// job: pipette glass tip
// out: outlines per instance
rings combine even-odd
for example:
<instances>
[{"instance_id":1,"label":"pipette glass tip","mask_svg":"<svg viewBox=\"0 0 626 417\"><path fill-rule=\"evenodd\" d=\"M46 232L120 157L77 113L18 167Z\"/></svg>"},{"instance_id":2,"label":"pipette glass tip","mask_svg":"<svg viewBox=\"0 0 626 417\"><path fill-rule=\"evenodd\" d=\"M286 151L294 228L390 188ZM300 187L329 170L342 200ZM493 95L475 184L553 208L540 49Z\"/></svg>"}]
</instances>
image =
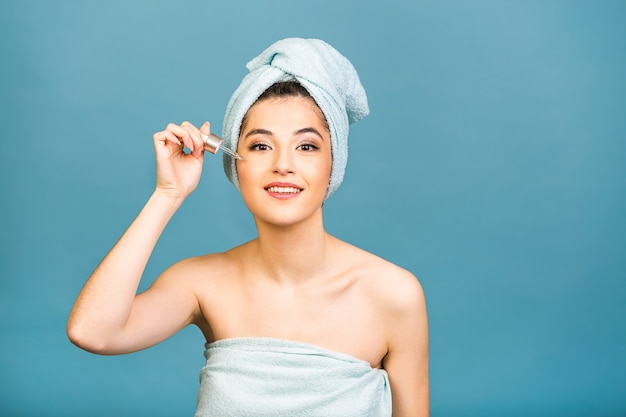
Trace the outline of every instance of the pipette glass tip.
<instances>
[{"instance_id":1,"label":"pipette glass tip","mask_svg":"<svg viewBox=\"0 0 626 417\"><path fill-rule=\"evenodd\" d=\"M220 149L225 153L236 159L241 160L243 160L242 156L240 155L236 152L228 148L220 146L219 149Z\"/></svg>"}]
</instances>

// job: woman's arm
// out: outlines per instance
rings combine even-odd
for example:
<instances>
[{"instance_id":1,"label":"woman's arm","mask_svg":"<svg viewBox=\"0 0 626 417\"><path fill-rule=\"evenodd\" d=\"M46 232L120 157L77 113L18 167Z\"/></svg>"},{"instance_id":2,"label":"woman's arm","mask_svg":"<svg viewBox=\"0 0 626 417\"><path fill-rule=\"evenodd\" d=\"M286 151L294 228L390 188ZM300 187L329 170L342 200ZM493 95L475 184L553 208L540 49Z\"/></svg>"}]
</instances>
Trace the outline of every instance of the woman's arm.
<instances>
[{"instance_id":1,"label":"woman's arm","mask_svg":"<svg viewBox=\"0 0 626 417\"><path fill-rule=\"evenodd\" d=\"M142 274L159 237L173 215L185 199L197 186L202 169L203 157L203 146L200 133L208 134L210 128L207 122L199 130L186 121L179 126L171 124L163 131L157 133L153 136L157 162L157 184L153 194L138 216L92 274L81 291L70 314L66 330L71 341L83 349L99 354L119 354L139 350L159 342L191 322L198 307L192 291L173 278L181 268L186 268L184 263L165 272L149 290L140 295L136 294ZM188 154L183 153L183 146L193 150Z\"/></svg>"},{"instance_id":2,"label":"woman's arm","mask_svg":"<svg viewBox=\"0 0 626 417\"><path fill-rule=\"evenodd\" d=\"M390 334L389 345L389 350L384 360L384 368L388 373L390 381L392 396L393 417L429 417L428 339L428 326L425 299L421 286L415 277L411 274L407 273L394 289L395 307L389 325Z\"/></svg>"}]
</instances>

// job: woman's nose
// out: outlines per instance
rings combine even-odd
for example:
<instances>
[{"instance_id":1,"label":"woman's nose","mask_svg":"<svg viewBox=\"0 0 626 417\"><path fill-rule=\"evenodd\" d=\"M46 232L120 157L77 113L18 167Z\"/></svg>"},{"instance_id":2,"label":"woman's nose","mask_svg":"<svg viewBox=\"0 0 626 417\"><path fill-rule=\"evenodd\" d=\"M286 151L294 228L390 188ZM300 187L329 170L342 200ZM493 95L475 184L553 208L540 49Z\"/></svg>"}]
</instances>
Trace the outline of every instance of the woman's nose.
<instances>
[{"instance_id":1,"label":"woman's nose","mask_svg":"<svg viewBox=\"0 0 626 417\"><path fill-rule=\"evenodd\" d=\"M273 171L278 174L285 175L294 173L294 163L293 156L291 150L287 147L280 147L275 150L274 157L274 166Z\"/></svg>"}]
</instances>

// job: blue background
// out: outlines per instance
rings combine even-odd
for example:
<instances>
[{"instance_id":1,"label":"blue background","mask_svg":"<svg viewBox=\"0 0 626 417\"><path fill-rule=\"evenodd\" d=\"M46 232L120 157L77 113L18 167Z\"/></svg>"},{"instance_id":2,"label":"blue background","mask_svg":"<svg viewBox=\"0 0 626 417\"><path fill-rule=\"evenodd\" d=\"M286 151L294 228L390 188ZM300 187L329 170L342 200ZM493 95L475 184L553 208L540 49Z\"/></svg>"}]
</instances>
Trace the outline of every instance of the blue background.
<instances>
[{"instance_id":1,"label":"blue background","mask_svg":"<svg viewBox=\"0 0 626 417\"><path fill-rule=\"evenodd\" d=\"M368 92L372 114L352 127L349 165L343 185L325 206L327 231L413 271L425 287L430 314L432 416L626 416L626 1L309 1L66 1L4 0L0 6L1 135L0 348L0 415L5 416L192 416L204 343L197 329L190 327L157 347L131 355L104 358L81 351L67 341L64 328L72 302L86 279L145 203L155 184L151 134L171 122L210 120L219 134L227 99L245 74L245 63L274 41L288 36L321 37L353 61ZM208 155L201 185L175 216L154 252L141 287L145 288L164 268L183 257L227 249L255 236L253 222L239 196L221 172L221 159Z\"/></svg>"}]
</instances>

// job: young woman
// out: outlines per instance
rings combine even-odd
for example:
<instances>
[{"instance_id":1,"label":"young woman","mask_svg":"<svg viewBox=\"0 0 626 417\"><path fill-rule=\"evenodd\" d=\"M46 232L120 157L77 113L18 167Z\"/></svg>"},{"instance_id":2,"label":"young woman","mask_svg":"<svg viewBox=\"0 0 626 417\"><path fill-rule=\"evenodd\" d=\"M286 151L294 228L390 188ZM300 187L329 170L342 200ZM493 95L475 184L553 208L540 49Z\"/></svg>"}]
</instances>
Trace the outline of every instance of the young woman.
<instances>
[{"instance_id":1,"label":"young woman","mask_svg":"<svg viewBox=\"0 0 626 417\"><path fill-rule=\"evenodd\" d=\"M237 150L243 160L224 157L226 173L239 190L256 223L259 237L223 253L211 254L180 261L161 274L146 292L135 294L149 257L168 221L198 184L203 164L203 136L210 133L209 122L197 127L188 122L168 125L166 129L153 135L157 162L156 189L140 214L90 277L77 299L67 324L70 340L85 350L101 354L121 354L137 351L159 343L191 323L199 327L206 339L206 366L202 369L196 416L428 416L429 408L427 315L422 288L411 273L326 233L323 222L323 202L340 184L345 166L348 123L367 114L367 101L353 66L333 48L319 40L288 39L275 43L247 66L251 70L229 102L224 124L225 145Z\"/></svg>"}]
</instances>

